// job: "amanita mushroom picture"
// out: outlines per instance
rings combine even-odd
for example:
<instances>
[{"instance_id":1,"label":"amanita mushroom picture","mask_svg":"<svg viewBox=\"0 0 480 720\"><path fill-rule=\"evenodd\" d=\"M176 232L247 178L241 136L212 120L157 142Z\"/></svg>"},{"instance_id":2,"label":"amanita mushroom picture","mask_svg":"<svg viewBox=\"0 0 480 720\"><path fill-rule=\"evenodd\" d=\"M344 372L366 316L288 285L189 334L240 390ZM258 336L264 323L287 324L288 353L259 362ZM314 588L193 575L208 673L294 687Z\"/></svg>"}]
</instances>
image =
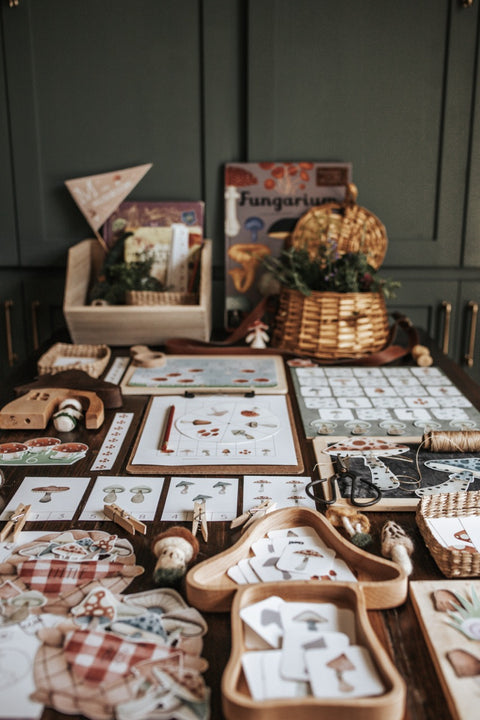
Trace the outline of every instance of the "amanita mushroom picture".
<instances>
[{"instance_id":1,"label":"amanita mushroom picture","mask_svg":"<svg viewBox=\"0 0 480 720\"><path fill-rule=\"evenodd\" d=\"M48 486L44 486L40 487L32 488L32 492L42 492L45 494L40 498L39 502L44 503L51 502L53 493L69 491L71 487L65 486L59 486L52 485Z\"/></svg>"},{"instance_id":2,"label":"amanita mushroom picture","mask_svg":"<svg viewBox=\"0 0 480 720\"><path fill-rule=\"evenodd\" d=\"M318 551L311 549L305 549L303 550L299 550L294 553L295 555L299 555L303 556L302 562L294 569L297 571L306 571L307 566L310 558L315 557L321 558L325 556Z\"/></svg>"},{"instance_id":3,"label":"amanita mushroom picture","mask_svg":"<svg viewBox=\"0 0 480 720\"><path fill-rule=\"evenodd\" d=\"M236 201L241 198L236 187L245 187L257 184L258 180L252 173L244 168L236 166L227 166L225 173L225 183L226 187L224 196L225 200L225 235L228 237L235 237L240 231L241 227L236 214Z\"/></svg>"}]
</instances>

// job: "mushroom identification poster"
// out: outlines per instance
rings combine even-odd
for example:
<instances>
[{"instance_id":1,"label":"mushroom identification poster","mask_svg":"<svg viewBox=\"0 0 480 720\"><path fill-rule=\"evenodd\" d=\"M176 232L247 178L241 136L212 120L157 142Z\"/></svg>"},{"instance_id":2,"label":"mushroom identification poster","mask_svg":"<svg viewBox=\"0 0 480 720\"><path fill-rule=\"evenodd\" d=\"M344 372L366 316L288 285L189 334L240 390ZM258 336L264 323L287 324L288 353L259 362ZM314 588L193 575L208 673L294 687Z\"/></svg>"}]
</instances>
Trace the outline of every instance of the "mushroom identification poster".
<instances>
[{"instance_id":1,"label":"mushroom identification poster","mask_svg":"<svg viewBox=\"0 0 480 720\"><path fill-rule=\"evenodd\" d=\"M268 285L268 276L261 261L266 256L277 257L284 248L285 242L300 217L312 207L333 201L340 202L344 201L346 184L351 181L351 164L345 163L286 162L260 162L256 163L230 163L225 166L225 238L226 292L225 323L228 328L236 327L247 313L255 307L262 297L272 292Z\"/></svg>"}]
</instances>

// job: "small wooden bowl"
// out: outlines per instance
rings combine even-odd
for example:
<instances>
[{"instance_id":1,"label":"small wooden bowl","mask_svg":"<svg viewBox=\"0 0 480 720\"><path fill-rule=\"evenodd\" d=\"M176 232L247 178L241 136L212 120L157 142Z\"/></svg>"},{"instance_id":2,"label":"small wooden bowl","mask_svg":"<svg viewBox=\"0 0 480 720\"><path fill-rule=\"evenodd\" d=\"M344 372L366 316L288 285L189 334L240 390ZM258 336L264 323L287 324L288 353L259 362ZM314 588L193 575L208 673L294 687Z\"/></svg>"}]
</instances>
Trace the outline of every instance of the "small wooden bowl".
<instances>
[{"instance_id":1,"label":"small wooden bowl","mask_svg":"<svg viewBox=\"0 0 480 720\"><path fill-rule=\"evenodd\" d=\"M406 690L404 682L377 638L369 622L362 590L352 584L324 582L320 585L307 581L290 581L283 583L264 583L242 587L236 594L232 608L232 651L222 678L222 707L226 720L310 720L315 717L331 720L399 720L404 717ZM355 620L356 642L369 650L373 662L385 688L385 693L375 696L339 699L318 698L313 696L274 700L254 701L251 696L242 669L242 654L247 650L244 640L244 627L239 613L242 608L264 599L274 594L286 601L324 603L332 603L340 607L350 609L354 612Z\"/></svg>"},{"instance_id":2,"label":"small wooden bowl","mask_svg":"<svg viewBox=\"0 0 480 720\"><path fill-rule=\"evenodd\" d=\"M298 526L311 526L324 542L335 551L336 555L343 559L356 574L361 588L364 592L366 604L369 609L384 609L398 606L406 600L408 578L399 565L388 560L378 557L358 548L344 538L319 512L303 507L295 507L278 510L270 513L252 525L235 545L219 554L200 563L189 570L186 577L186 592L189 603L202 611L211 612L220 612L229 611L234 596L239 587L226 573L228 569L242 559L252 555L250 548L253 542L265 536L269 531ZM331 581L311 580L312 587L318 588Z\"/></svg>"}]
</instances>

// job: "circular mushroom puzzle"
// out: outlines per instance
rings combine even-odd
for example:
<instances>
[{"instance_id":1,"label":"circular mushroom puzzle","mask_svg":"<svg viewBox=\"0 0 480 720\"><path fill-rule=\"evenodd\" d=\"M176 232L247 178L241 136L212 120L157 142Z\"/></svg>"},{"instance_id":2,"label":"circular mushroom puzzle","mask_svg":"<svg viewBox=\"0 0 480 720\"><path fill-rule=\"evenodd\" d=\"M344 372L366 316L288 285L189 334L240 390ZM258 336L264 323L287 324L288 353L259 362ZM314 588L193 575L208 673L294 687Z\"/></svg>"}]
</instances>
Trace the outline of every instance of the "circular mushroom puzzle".
<instances>
[{"instance_id":1,"label":"circular mushroom puzzle","mask_svg":"<svg viewBox=\"0 0 480 720\"><path fill-rule=\"evenodd\" d=\"M178 418L175 423L175 427L180 434L200 442L212 442L226 444L249 442L263 440L276 434L280 428L280 422L277 416L265 408L239 403L217 403L214 408L204 408L200 411L186 413Z\"/></svg>"}]
</instances>

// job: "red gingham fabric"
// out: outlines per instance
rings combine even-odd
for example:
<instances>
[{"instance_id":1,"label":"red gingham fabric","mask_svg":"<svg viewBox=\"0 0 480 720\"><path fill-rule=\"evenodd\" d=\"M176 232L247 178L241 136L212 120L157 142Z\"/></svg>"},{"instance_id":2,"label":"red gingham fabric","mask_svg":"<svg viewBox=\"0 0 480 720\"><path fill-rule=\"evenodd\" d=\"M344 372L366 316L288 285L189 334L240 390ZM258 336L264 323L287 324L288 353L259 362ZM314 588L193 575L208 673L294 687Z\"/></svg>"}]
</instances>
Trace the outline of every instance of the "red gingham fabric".
<instances>
[{"instance_id":1,"label":"red gingham fabric","mask_svg":"<svg viewBox=\"0 0 480 720\"><path fill-rule=\"evenodd\" d=\"M82 586L92 581L123 574L124 565L119 563L90 561L81 563L70 563L58 560L30 560L18 565L17 569L19 578L31 589L37 590L46 594L60 594L73 588Z\"/></svg>"},{"instance_id":2,"label":"red gingham fabric","mask_svg":"<svg viewBox=\"0 0 480 720\"><path fill-rule=\"evenodd\" d=\"M67 641L64 648L64 652L66 660L76 677L95 684L112 682L128 675L131 668L144 661L164 658L177 652L169 647L147 642L135 643L110 633L84 630L75 630Z\"/></svg>"}]
</instances>

